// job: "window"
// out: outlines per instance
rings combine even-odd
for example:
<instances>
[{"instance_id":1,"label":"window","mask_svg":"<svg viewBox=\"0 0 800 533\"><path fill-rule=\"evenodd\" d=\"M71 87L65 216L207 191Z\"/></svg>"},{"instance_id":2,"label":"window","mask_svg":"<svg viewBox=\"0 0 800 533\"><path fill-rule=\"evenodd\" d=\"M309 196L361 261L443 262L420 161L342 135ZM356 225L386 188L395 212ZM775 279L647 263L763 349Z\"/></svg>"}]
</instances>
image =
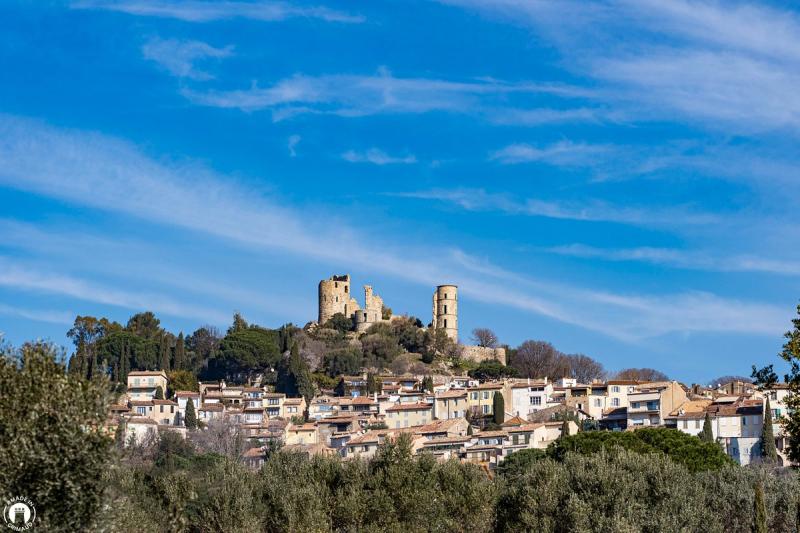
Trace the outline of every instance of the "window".
<instances>
[{"instance_id":1,"label":"window","mask_svg":"<svg viewBox=\"0 0 800 533\"><path fill-rule=\"evenodd\" d=\"M148 385L152 386L153 384L154 386L154 378L148 378Z\"/></svg>"},{"instance_id":2,"label":"window","mask_svg":"<svg viewBox=\"0 0 800 533\"><path fill-rule=\"evenodd\" d=\"M620 391L620 387L618 386L612 386L612 392L615 393L619 393Z\"/></svg>"},{"instance_id":3,"label":"window","mask_svg":"<svg viewBox=\"0 0 800 533\"><path fill-rule=\"evenodd\" d=\"M484 391L483 394L483 399L488 399L489 397L489 393L488 391Z\"/></svg>"},{"instance_id":4,"label":"window","mask_svg":"<svg viewBox=\"0 0 800 533\"><path fill-rule=\"evenodd\" d=\"M350 286L346 285L344 287L344 292L347 293L349 292L349 287Z\"/></svg>"},{"instance_id":5,"label":"window","mask_svg":"<svg viewBox=\"0 0 800 533\"><path fill-rule=\"evenodd\" d=\"M684 429L688 429L688 420L683 420L682 423Z\"/></svg>"},{"instance_id":6,"label":"window","mask_svg":"<svg viewBox=\"0 0 800 533\"><path fill-rule=\"evenodd\" d=\"M530 399L531 405L541 405L542 401L542 398L539 396L532 396Z\"/></svg>"},{"instance_id":7,"label":"window","mask_svg":"<svg viewBox=\"0 0 800 533\"><path fill-rule=\"evenodd\" d=\"M472 400L477 400L478 398L478 392L472 392L471 395Z\"/></svg>"},{"instance_id":8,"label":"window","mask_svg":"<svg viewBox=\"0 0 800 533\"><path fill-rule=\"evenodd\" d=\"M695 420L695 429L700 429L700 420L698 419L699 420Z\"/></svg>"},{"instance_id":9,"label":"window","mask_svg":"<svg viewBox=\"0 0 800 533\"><path fill-rule=\"evenodd\" d=\"M137 410L138 414L143 415L147 414L146 413L146 407L137 407Z\"/></svg>"},{"instance_id":10,"label":"window","mask_svg":"<svg viewBox=\"0 0 800 533\"><path fill-rule=\"evenodd\" d=\"M633 407L631 408L638 409L639 407L639 402L633 402L631 406Z\"/></svg>"},{"instance_id":11,"label":"window","mask_svg":"<svg viewBox=\"0 0 800 533\"><path fill-rule=\"evenodd\" d=\"M647 409L650 410L658 410L659 408L659 402L657 401L648 401L647 404Z\"/></svg>"},{"instance_id":12,"label":"window","mask_svg":"<svg viewBox=\"0 0 800 533\"><path fill-rule=\"evenodd\" d=\"M483 405L483 414L488 414L489 412L489 406L487 405Z\"/></svg>"},{"instance_id":13,"label":"window","mask_svg":"<svg viewBox=\"0 0 800 533\"><path fill-rule=\"evenodd\" d=\"M611 402L611 405L614 407L619 407L620 405L620 399L618 398L613 398Z\"/></svg>"},{"instance_id":14,"label":"window","mask_svg":"<svg viewBox=\"0 0 800 533\"><path fill-rule=\"evenodd\" d=\"M444 305L444 314L447 314L447 305Z\"/></svg>"},{"instance_id":15,"label":"window","mask_svg":"<svg viewBox=\"0 0 800 533\"><path fill-rule=\"evenodd\" d=\"M444 299L447 299L447 293L444 294Z\"/></svg>"},{"instance_id":16,"label":"window","mask_svg":"<svg viewBox=\"0 0 800 533\"><path fill-rule=\"evenodd\" d=\"M598 398L596 398L595 401L595 406L598 407L602 407L602 399Z\"/></svg>"},{"instance_id":17,"label":"window","mask_svg":"<svg viewBox=\"0 0 800 533\"><path fill-rule=\"evenodd\" d=\"M163 413L164 411L164 406L162 405L160 405L160 412Z\"/></svg>"},{"instance_id":18,"label":"window","mask_svg":"<svg viewBox=\"0 0 800 533\"><path fill-rule=\"evenodd\" d=\"M742 425L745 426L747 425L747 418L748 417L744 416L742 418Z\"/></svg>"},{"instance_id":19,"label":"window","mask_svg":"<svg viewBox=\"0 0 800 533\"><path fill-rule=\"evenodd\" d=\"M444 328L445 328L449 327L447 325L447 319L444 319Z\"/></svg>"}]
</instances>

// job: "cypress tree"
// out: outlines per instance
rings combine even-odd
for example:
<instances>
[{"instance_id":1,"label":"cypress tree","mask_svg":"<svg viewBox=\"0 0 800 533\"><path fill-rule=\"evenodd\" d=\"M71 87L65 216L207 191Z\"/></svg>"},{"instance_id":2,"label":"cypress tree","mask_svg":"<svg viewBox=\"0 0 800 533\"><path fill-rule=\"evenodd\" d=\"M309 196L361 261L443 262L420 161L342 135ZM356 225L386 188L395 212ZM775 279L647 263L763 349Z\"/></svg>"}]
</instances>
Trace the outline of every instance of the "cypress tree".
<instances>
[{"instance_id":1,"label":"cypress tree","mask_svg":"<svg viewBox=\"0 0 800 533\"><path fill-rule=\"evenodd\" d=\"M769 398L767 397L764 403L764 421L762 427L762 456L765 461L770 462L777 462L778 458L777 449L776 450L773 428L772 415Z\"/></svg>"},{"instance_id":2,"label":"cypress tree","mask_svg":"<svg viewBox=\"0 0 800 533\"><path fill-rule=\"evenodd\" d=\"M188 397L186 406L184 423L186 428L190 430L195 430L197 427L197 419L194 406L194 401Z\"/></svg>"},{"instance_id":3,"label":"cypress tree","mask_svg":"<svg viewBox=\"0 0 800 533\"><path fill-rule=\"evenodd\" d=\"M495 424L503 424L505 417L505 410L504 399L502 393L498 391L494 393L493 400L493 420Z\"/></svg>"},{"instance_id":4,"label":"cypress tree","mask_svg":"<svg viewBox=\"0 0 800 533\"><path fill-rule=\"evenodd\" d=\"M766 505L765 504L763 487L761 483L757 482L755 486L754 505L754 527L753 531L756 533L768 533Z\"/></svg>"},{"instance_id":5,"label":"cypress tree","mask_svg":"<svg viewBox=\"0 0 800 533\"><path fill-rule=\"evenodd\" d=\"M375 392L378 392L376 380L374 374L370 372L367 376L367 386L366 384L368 394L371 394Z\"/></svg>"},{"instance_id":6,"label":"cypress tree","mask_svg":"<svg viewBox=\"0 0 800 533\"><path fill-rule=\"evenodd\" d=\"M562 424L561 433L561 439L570 435L570 431L569 420L565 419Z\"/></svg>"},{"instance_id":7,"label":"cypress tree","mask_svg":"<svg viewBox=\"0 0 800 533\"><path fill-rule=\"evenodd\" d=\"M155 392L155 399L163 400L164 398L164 392L162 387L160 386L158 386Z\"/></svg>"},{"instance_id":8,"label":"cypress tree","mask_svg":"<svg viewBox=\"0 0 800 533\"><path fill-rule=\"evenodd\" d=\"M170 349L168 341L166 336L162 336L160 349L161 353L160 365L160 369L166 372L170 372Z\"/></svg>"},{"instance_id":9,"label":"cypress tree","mask_svg":"<svg viewBox=\"0 0 800 533\"><path fill-rule=\"evenodd\" d=\"M118 449L122 449L125 445L126 423L124 419L120 419L117 427L115 433L115 445Z\"/></svg>"},{"instance_id":10,"label":"cypress tree","mask_svg":"<svg viewBox=\"0 0 800 533\"><path fill-rule=\"evenodd\" d=\"M184 336L182 332L180 332L176 342L176 345L174 355L174 360L173 369L178 370L183 370L186 364L185 357L185 345Z\"/></svg>"},{"instance_id":11,"label":"cypress tree","mask_svg":"<svg viewBox=\"0 0 800 533\"><path fill-rule=\"evenodd\" d=\"M701 432L698 436L702 441L707 442L714 442L713 431L709 413L706 411L703 428Z\"/></svg>"}]
</instances>

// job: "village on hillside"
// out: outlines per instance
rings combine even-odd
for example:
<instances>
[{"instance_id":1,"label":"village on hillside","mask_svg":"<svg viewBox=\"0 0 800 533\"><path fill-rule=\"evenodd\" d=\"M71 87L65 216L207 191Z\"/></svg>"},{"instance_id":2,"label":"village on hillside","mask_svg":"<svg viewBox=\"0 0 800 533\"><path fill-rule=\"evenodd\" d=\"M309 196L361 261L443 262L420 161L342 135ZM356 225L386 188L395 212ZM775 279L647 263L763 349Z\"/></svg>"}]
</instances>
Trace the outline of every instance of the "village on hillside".
<instances>
[{"instance_id":1,"label":"village on hillside","mask_svg":"<svg viewBox=\"0 0 800 533\"><path fill-rule=\"evenodd\" d=\"M328 388L316 386L311 394L276 392L274 386L265 383L263 374L248 375L243 383L232 384L223 379L198 383L197 390L177 390L165 370L132 370L127 373L125 391L111 408L107 426L126 447L150 442L163 432L207 431L242 442L241 459L250 467L259 468L271 452L279 448L307 454L351 458L372 458L383 443L405 436L416 454L429 453L441 460L454 459L479 465L491 472L513 453L527 449L545 449L565 436L591 430L621 432L663 427L718 443L729 457L742 465L758 462L762 456L765 425L769 427L781 464L788 464L782 419L788 387L777 383L763 391L746 381L736 380L711 387L688 385L672 380L610 379L582 383L570 375L521 378L460 373L443 365L415 366L416 370L425 369L426 373L392 372L384 368L366 368L358 375L337 375ZM375 326L395 319L369 285L365 289L365 304L362 308L352 295L349 276L334 276L319 283L319 317L305 329L320 330L338 319L348 319L352 331L345 331L343 336L355 339ZM434 291L430 330L444 333L454 343L458 338L458 298L456 285L441 285ZM500 347L458 345L459 357L489 368L504 368L507 351Z\"/></svg>"}]
</instances>

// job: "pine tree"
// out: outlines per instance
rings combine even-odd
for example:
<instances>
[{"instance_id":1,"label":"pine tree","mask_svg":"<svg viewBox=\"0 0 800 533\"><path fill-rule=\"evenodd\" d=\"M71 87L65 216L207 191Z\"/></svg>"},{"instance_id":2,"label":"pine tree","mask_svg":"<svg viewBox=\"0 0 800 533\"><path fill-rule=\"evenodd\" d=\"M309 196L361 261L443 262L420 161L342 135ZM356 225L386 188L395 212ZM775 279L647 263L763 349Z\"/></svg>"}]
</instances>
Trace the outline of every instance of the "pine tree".
<instances>
[{"instance_id":1,"label":"pine tree","mask_svg":"<svg viewBox=\"0 0 800 533\"><path fill-rule=\"evenodd\" d=\"M178 337L176 343L174 354L174 360L173 369L177 370L181 370L185 369L186 362L185 359L185 345L184 336L182 332L180 332Z\"/></svg>"},{"instance_id":2,"label":"pine tree","mask_svg":"<svg viewBox=\"0 0 800 533\"><path fill-rule=\"evenodd\" d=\"M770 462L778 462L778 457L773 430L772 413L769 398L767 397L764 403L764 420L762 428L762 456L765 461Z\"/></svg>"},{"instance_id":3,"label":"pine tree","mask_svg":"<svg viewBox=\"0 0 800 533\"><path fill-rule=\"evenodd\" d=\"M194 406L194 401L188 397L186 406L184 422L186 428L190 430L195 430L197 427L197 419Z\"/></svg>"},{"instance_id":4,"label":"pine tree","mask_svg":"<svg viewBox=\"0 0 800 533\"><path fill-rule=\"evenodd\" d=\"M503 395L499 392L495 392L493 398L493 420L495 424L503 424L505 419L505 408Z\"/></svg>"},{"instance_id":5,"label":"pine tree","mask_svg":"<svg viewBox=\"0 0 800 533\"><path fill-rule=\"evenodd\" d=\"M768 533L766 506L765 503L763 485L759 482L755 484L754 507L754 527L753 531L756 533Z\"/></svg>"},{"instance_id":6,"label":"pine tree","mask_svg":"<svg viewBox=\"0 0 800 533\"><path fill-rule=\"evenodd\" d=\"M703 428L701 432L698 436L702 441L707 442L715 442L713 435L713 431L709 413L706 413L705 416Z\"/></svg>"},{"instance_id":7,"label":"pine tree","mask_svg":"<svg viewBox=\"0 0 800 533\"><path fill-rule=\"evenodd\" d=\"M162 400L164 399L164 391L162 387L158 386L155 392L155 399Z\"/></svg>"}]
</instances>

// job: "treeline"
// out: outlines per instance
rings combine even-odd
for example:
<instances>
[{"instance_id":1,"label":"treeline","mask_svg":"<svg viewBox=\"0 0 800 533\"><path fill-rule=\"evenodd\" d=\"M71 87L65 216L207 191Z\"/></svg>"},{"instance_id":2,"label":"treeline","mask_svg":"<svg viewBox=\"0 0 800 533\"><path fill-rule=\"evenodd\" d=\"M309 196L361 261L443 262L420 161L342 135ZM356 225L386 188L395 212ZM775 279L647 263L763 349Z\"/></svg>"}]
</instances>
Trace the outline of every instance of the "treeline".
<instances>
[{"instance_id":1,"label":"treeline","mask_svg":"<svg viewBox=\"0 0 800 533\"><path fill-rule=\"evenodd\" d=\"M288 324L272 329L249 323L236 312L229 328L223 333L213 326L203 326L187 335L167 331L152 311L134 314L125 324L90 316L78 316L68 334L76 347L69 366L71 372L89 379L96 375L106 375L115 383L125 383L130 370L163 370L168 373L174 389L196 390L198 380L206 381L224 379L232 383L241 383L259 376L264 384L285 386L292 391L303 387L303 395L313 394L314 388L333 388L336 384L335 377L360 373L365 368L404 373L429 374L443 370L465 372L482 379L509 377L551 378L570 377L584 384L610 376L601 363L584 354L564 354L545 341L526 341L516 348L506 346L508 366L489 363L478 365L461 357L461 348L442 331L424 328L420 319L408 316L396 316L389 322L375 324L361 334L353 335L351 320L338 313L323 325L303 328ZM615 375L621 379L656 380L666 379L665 375L652 369L627 369ZM480 328L473 331L474 342L485 347L499 347L496 335L491 330Z\"/></svg>"}]
</instances>

